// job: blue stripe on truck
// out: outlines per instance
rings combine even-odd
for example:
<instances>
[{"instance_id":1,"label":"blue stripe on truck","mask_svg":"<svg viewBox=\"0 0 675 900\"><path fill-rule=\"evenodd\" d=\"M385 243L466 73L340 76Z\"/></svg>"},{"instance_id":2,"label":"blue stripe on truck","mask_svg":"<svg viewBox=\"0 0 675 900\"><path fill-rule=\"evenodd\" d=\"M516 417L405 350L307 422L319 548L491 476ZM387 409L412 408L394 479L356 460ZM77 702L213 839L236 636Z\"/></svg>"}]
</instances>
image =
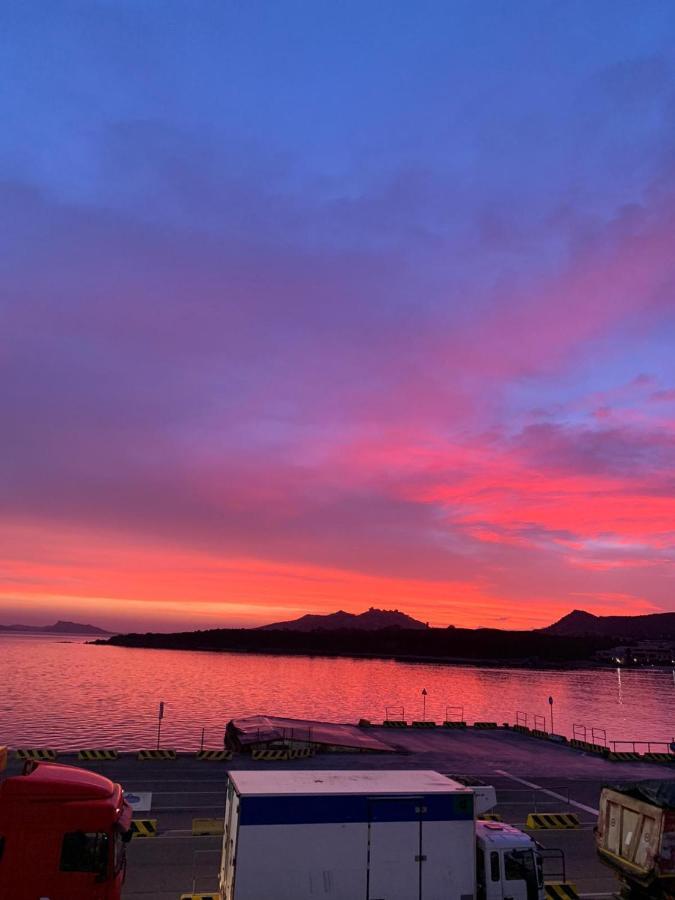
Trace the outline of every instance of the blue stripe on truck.
<instances>
[{"instance_id":1,"label":"blue stripe on truck","mask_svg":"<svg viewBox=\"0 0 675 900\"><path fill-rule=\"evenodd\" d=\"M472 794L454 795L433 794L425 797L403 798L372 798L356 795L299 795L279 797L244 796L240 798L240 815L239 820L241 825L273 825L386 822L433 821L460 821L473 819L473 798Z\"/></svg>"}]
</instances>

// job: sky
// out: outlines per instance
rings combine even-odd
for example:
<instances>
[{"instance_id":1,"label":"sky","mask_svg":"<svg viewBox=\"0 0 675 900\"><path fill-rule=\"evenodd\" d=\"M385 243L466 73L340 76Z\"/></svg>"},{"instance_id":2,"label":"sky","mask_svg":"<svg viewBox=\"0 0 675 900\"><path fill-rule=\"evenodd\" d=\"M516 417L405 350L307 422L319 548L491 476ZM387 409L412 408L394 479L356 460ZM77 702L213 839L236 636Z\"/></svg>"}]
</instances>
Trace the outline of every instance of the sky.
<instances>
[{"instance_id":1,"label":"sky","mask_svg":"<svg viewBox=\"0 0 675 900\"><path fill-rule=\"evenodd\" d=\"M414 3L197 0L15 0L0 8L0 595L0 623L76 619L116 629L246 626L338 609L397 608L432 624L538 628L579 607L600 615L675 611L675 8L671 2L424 0Z\"/></svg>"}]
</instances>

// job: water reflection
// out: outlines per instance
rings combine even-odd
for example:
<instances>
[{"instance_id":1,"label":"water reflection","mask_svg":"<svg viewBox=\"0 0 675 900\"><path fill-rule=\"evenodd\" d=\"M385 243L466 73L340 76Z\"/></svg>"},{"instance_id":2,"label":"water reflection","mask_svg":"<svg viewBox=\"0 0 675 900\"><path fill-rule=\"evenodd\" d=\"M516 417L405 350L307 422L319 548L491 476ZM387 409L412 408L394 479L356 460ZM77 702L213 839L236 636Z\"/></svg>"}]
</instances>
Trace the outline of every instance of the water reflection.
<instances>
[{"instance_id":1,"label":"water reflection","mask_svg":"<svg viewBox=\"0 0 675 900\"><path fill-rule=\"evenodd\" d=\"M198 747L204 727L208 746L221 745L224 724L232 716L265 713L339 721L382 720L386 706L403 706L407 719L422 716L422 689L426 687L426 718L442 721L452 707L463 707L466 720L516 721L516 711L523 711L532 725L536 714L550 723L549 694L555 698L555 731L571 736L573 724L607 731L608 740L672 740L675 735L675 682L672 671L635 670L561 671L486 669L388 661L144 650L61 643L51 639L12 635L0 637L0 744L53 744L62 748L111 745L126 749L151 743L156 734L158 701L167 703L162 730L164 744L186 749Z\"/></svg>"}]
</instances>

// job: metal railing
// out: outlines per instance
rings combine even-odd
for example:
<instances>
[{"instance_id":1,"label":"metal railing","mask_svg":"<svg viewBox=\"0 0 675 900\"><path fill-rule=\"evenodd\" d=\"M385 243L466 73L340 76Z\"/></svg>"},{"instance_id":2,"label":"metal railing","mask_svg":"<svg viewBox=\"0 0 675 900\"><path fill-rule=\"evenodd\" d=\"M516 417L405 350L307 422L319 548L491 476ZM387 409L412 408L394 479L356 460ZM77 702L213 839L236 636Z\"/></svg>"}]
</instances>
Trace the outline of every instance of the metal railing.
<instances>
[{"instance_id":1,"label":"metal railing","mask_svg":"<svg viewBox=\"0 0 675 900\"><path fill-rule=\"evenodd\" d=\"M556 848L546 848L537 843L538 849L542 860L544 881L559 881L566 882L566 872L565 855L563 850Z\"/></svg>"},{"instance_id":2,"label":"metal railing","mask_svg":"<svg viewBox=\"0 0 675 900\"><path fill-rule=\"evenodd\" d=\"M465 721L464 718L464 706L446 706L445 721L456 721L461 722Z\"/></svg>"},{"instance_id":3,"label":"metal railing","mask_svg":"<svg viewBox=\"0 0 675 900\"><path fill-rule=\"evenodd\" d=\"M543 715L533 714L534 726L534 730L541 731L546 731L546 720Z\"/></svg>"},{"instance_id":4,"label":"metal railing","mask_svg":"<svg viewBox=\"0 0 675 900\"><path fill-rule=\"evenodd\" d=\"M405 711L403 706L385 706L385 721L405 721Z\"/></svg>"},{"instance_id":5,"label":"metal railing","mask_svg":"<svg viewBox=\"0 0 675 900\"><path fill-rule=\"evenodd\" d=\"M528 713L521 711L516 711L516 725L520 727L528 727Z\"/></svg>"},{"instance_id":6,"label":"metal railing","mask_svg":"<svg viewBox=\"0 0 675 900\"><path fill-rule=\"evenodd\" d=\"M575 740L579 740L587 742L587 730L585 725L577 724L573 724L572 731L574 741Z\"/></svg>"},{"instance_id":7,"label":"metal railing","mask_svg":"<svg viewBox=\"0 0 675 900\"><path fill-rule=\"evenodd\" d=\"M675 744L675 738L673 742L661 741L625 740L617 741L613 740L609 742L613 752L628 752L627 750L619 748L631 747L630 751L635 753L640 752L635 748L640 747L646 747L648 753L655 752L675 753L673 747ZM658 749L652 750L653 747Z\"/></svg>"}]
</instances>

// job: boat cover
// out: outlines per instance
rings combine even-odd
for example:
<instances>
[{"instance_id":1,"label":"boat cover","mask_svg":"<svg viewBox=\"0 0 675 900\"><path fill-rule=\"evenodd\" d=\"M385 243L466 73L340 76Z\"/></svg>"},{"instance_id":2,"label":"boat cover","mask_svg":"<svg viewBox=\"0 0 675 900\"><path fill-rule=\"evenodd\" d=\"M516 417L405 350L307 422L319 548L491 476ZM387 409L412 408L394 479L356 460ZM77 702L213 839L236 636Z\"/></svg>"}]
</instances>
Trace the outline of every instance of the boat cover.
<instances>
[{"instance_id":1,"label":"boat cover","mask_svg":"<svg viewBox=\"0 0 675 900\"><path fill-rule=\"evenodd\" d=\"M305 742L356 750L383 752L395 752L394 748L354 725L309 720L259 715L233 719L227 724L227 732L241 747L247 747L281 741Z\"/></svg>"}]
</instances>

